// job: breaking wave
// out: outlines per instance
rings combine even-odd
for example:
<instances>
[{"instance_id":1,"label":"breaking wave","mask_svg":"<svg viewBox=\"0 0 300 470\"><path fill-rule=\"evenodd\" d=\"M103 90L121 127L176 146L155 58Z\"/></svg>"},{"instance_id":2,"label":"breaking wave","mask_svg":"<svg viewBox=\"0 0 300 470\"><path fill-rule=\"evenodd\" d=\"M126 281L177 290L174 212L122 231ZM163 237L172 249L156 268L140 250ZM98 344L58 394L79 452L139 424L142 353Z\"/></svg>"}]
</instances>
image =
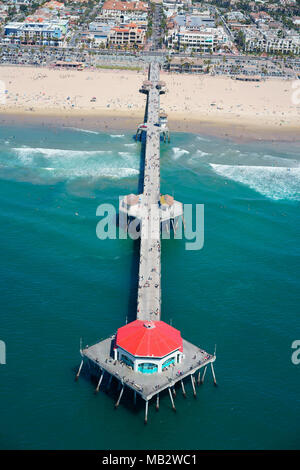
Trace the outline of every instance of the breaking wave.
<instances>
[{"instance_id":1,"label":"breaking wave","mask_svg":"<svg viewBox=\"0 0 300 470\"><path fill-rule=\"evenodd\" d=\"M139 156L128 152L114 152L110 150L74 150L43 148L20 147L11 149L11 155L9 159L0 159L0 170L3 177L18 179L40 183L48 183L67 180L72 180L78 178L87 178L95 179L103 177L106 178L119 179L134 176L139 174Z\"/></svg>"},{"instance_id":2,"label":"breaking wave","mask_svg":"<svg viewBox=\"0 0 300 470\"><path fill-rule=\"evenodd\" d=\"M190 152L184 149L176 147L174 147L173 149L172 147L173 155L173 159L175 159L175 160L186 154L189 154Z\"/></svg>"},{"instance_id":3,"label":"breaking wave","mask_svg":"<svg viewBox=\"0 0 300 470\"><path fill-rule=\"evenodd\" d=\"M243 184L269 198L276 200L286 199L300 201L300 167L292 168L287 167L255 166L229 165L223 165L210 163L210 165L215 172L221 176Z\"/></svg>"},{"instance_id":4,"label":"breaking wave","mask_svg":"<svg viewBox=\"0 0 300 470\"><path fill-rule=\"evenodd\" d=\"M87 133L91 134L95 134L98 135L99 133L100 132L90 130L84 129L73 127L65 127L65 129L68 129L73 130L79 132Z\"/></svg>"},{"instance_id":5,"label":"breaking wave","mask_svg":"<svg viewBox=\"0 0 300 470\"><path fill-rule=\"evenodd\" d=\"M198 149L196 153L198 155L201 157L203 157L209 155L210 155L210 154L206 152L199 149Z\"/></svg>"},{"instance_id":6,"label":"breaking wave","mask_svg":"<svg viewBox=\"0 0 300 470\"><path fill-rule=\"evenodd\" d=\"M109 154L113 152L110 150L103 150L87 151L77 150L59 149L43 148L39 148L21 147L19 148L14 148L12 149L22 161L26 161L29 157L29 159L35 155L40 155L45 158L51 158L55 157L70 158L78 157L85 158L85 157Z\"/></svg>"}]
</instances>

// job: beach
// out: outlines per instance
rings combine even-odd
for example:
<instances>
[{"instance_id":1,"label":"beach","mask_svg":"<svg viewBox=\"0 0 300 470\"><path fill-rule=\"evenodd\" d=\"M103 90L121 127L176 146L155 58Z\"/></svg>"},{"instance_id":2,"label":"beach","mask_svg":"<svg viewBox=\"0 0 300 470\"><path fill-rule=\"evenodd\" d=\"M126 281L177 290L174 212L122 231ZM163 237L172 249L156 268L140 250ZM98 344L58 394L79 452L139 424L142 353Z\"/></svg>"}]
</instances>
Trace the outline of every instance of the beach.
<instances>
[{"instance_id":1,"label":"beach","mask_svg":"<svg viewBox=\"0 0 300 470\"><path fill-rule=\"evenodd\" d=\"M22 123L22 125L40 124L50 126L82 127L93 130L120 129L135 131L137 125L143 122L146 96L138 92L143 80L147 78L146 71L114 70L101 69L80 71L31 67L1 66L0 75L5 90L4 99L0 106L0 120L2 125ZM169 73L161 72L161 79L166 82L167 93L161 97L161 110L167 113L171 132L176 131L209 134L222 137L226 136L244 139L297 140L300 126L300 105L295 103L295 91L292 80L272 79L259 82L247 82L237 81L229 77Z\"/></svg>"}]
</instances>

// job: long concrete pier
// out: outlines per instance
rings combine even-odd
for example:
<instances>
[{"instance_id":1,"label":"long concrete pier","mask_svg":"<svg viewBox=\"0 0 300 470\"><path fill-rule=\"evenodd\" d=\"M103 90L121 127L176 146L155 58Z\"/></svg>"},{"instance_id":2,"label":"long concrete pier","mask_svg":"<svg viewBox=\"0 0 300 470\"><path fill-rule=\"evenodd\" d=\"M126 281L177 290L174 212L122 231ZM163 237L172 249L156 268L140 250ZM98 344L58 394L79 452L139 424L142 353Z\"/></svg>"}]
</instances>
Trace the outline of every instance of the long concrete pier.
<instances>
[{"instance_id":1,"label":"long concrete pier","mask_svg":"<svg viewBox=\"0 0 300 470\"><path fill-rule=\"evenodd\" d=\"M160 190L160 137L164 129L160 124L160 94L164 93L163 84L160 80L160 54L151 54L147 58L149 64L148 77L140 91L147 94L147 99L145 123L140 126L146 137L143 193L139 195L130 195L122 200L120 207L124 213L137 219L140 225L140 250L137 307L136 321L117 329L117 333L104 340L80 350L82 360L76 378L78 378L84 363L88 364L90 373L97 376L97 393L105 373L108 377L108 388L113 377L118 381L121 390L115 407L119 406L125 386L134 392L134 403L138 394L145 402L145 423L148 418L148 403L151 398L156 397L156 409L159 405L159 394L166 389L171 399L172 409L175 410L174 398L176 385L179 381L185 397L184 379L190 378L194 396L196 397L195 376L197 372L197 385L203 384L208 364L210 365L215 386L216 381L213 364L217 356L208 353L199 347L183 339L178 344L179 331L161 321L161 223L182 214L182 204L169 197L169 206L163 202L167 196L161 197ZM125 329L130 336L133 323L140 329L141 336L135 338L126 348L118 343L119 331ZM146 340L146 347L140 354L138 349L145 333L153 331L155 340L151 342L151 332ZM160 369L150 373L148 369L139 369L138 364L155 366L154 361L160 361ZM155 331L161 331L162 326L172 337L171 344L162 332L155 336ZM167 351L163 353L159 348L167 343ZM160 10L160 5L155 5L156 12ZM159 14L155 14L156 22L159 21ZM153 348L148 351L150 342Z\"/></svg>"},{"instance_id":2,"label":"long concrete pier","mask_svg":"<svg viewBox=\"0 0 300 470\"><path fill-rule=\"evenodd\" d=\"M147 102L147 127L144 178L143 197L143 217L141 221L141 232L140 253L139 276L137 311L137 319L144 320L160 320L161 306L161 259L160 255L161 251L160 238L160 212L159 208L160 190L160 130L158 126L159 122L160 100L159 78L160 72L158 61L152 60L149 65L149 81L151 84L149 88Z\"/></svg>"},{"instance_id":3,"label":"long concrete pier","mask_svg":"<svg viewBox=\"0 0 300 470\"><path fill-rule=\"evenodd\" d=\"M154 57L149 60L149 69L147 85L147 99L146 126L144 130L146 134L146 143L144 169L144 184L139 211L140 227L140 245L139 278L137 306L137 319L145 321L161 321L161 221L162 217L159 206L160 196L160 130L159 126L160 98L161 89L160 82L160 65L158 60ZM200 369L205 368L203 375L204 380L206 368L210 363L213 371L213 363L216 358L197 346L183 339L184 362L174 365L172 369L159 374L143 374L134 371L121 361L115 360L112 354L116 336L108 338L82 350L80 355L88 360L91 371L99 371L101 380L101 375L105 371L132 390L147 402L164 390L174 387L176 383L180 381L182 385L185 378L190 377L194 389L194 375L197 371L200 378Z\"/></svg>"}]
</instances>

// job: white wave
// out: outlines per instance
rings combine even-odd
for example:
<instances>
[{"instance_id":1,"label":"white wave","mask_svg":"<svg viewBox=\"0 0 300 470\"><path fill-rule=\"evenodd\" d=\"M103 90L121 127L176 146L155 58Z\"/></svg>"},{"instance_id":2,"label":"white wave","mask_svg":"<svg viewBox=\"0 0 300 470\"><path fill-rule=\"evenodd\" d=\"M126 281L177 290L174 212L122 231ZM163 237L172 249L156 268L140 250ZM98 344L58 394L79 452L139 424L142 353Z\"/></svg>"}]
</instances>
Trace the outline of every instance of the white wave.
<instances>
[{"instance_id":1,"label":"white wave","mask_svg":"<svg viewBox=\"0 0 300 470\"><path fill-rule=\"evenodd\" d=\"M117 153L119 154L119 155L123 157L131 157L135 155L129 152L123 152L121 151Z\"/></svg>"},{"instance_id":2,"label":"white wave","mask_svg":"<svg viewBox=\"0 0 300 470\"><path fill-rule=\"evenodd\" d=\"M172 148L172 150L174 155L173 157L175 160L179 158L183 155L185 154L189 154L190 152L184 149L178 148L179 147L176 147Z\"/></svg>"},{"instance_id":3,"label":"white wave","mask_svg":"<svg viewBox=\"0 0 300 470\"><path fill-rule=\"evenodd\" d=\"M92 180L101 178L120 179L133 176L135 176L140 172L136 169L127 167L115 168L111 167L93 168L95 167L80 168L71 168L49 167L36 167L32 169L35 172L33 174L35 181L38 176L42 176L45 171L53 181L74 180L82 178L88 178Z\"/></svg>"},{"instance_id":4,"label":"white wave","mask_svg":"<svg viewBox=\"0 0 300 470\"><path fill-rule=\"evenodd\" d=\"M270 161L272 161L275 163L277 163L284 164L289 167L293 166L294 167L299 167L300 163L300 162L295 159L284 158L271 155L267 154L265 154L264 156L263 154L263 159Z\"/></svg>"},{"instance_id":5,"label":"white wave","mask_svg":"<svg viewBox=\"0 0 300 470\"><path fill-rule=\"evenodd\" d=\"M61 176L65 178L70 179L86 177L97 179L103 177L114 179L119 179L137 175L139 171L133 168L118 168L104 167L99 169L91 168L63 169L59 168L55 169L55 175L59 177Z\"/></svg>"},{"instance_id":6,"label":"white wave","mask_svg":"<svg viewBox=\"0 0 300 470\"><path fill-rule=\"evenodd\" d=\"M243 184L269 198L276 200L285 199L296 200L300 200L300 167L295 168L263 166L222 165L210 163L210 165L217 174Z\"/></svg>"},{"instance_id":7,"label":"white wave","mask_svg":"<svg viewBox=\"0 0 300 470\"><path fill-rule=\"evenodd\" d=\"M123 145L126 147L135 147L138 145L135 143L128 143Z\"/></svg>"},{"instance_id":8,"label":"white wave","mask_svg":"<svg viewBox=\"0 0 300 470\"><path fill-rule=\"evenodd\" d=\"M209 142L210 140L201 136L196 136L196 139L200 141L202 141Z\"/></svg>"},{"instance_id":9,"label":"white wave","mask_svg":"<svg viewBox=\"0 0 300 470\"><path fill-rule=\"evenodd\" d=\"M199 149L198 149L196 153L201 157L207 156L210 155L210 154Z\"/></svg>"},{"instance_id":10,"label":"white wave","mask_svg":"<svg viewBox=\"0 0 300 470\"><path fill-rule=\"evenodd\" d=\"M112 138L120 138L124 137L124 134L118 134L120 135L116 134L113 134L109 136Z\"/></svg>"},{"instance_id":11,"label":"white wave","mask_svg":"<svg viewBox=\"0 0 300 470\"><path fill-rule=\"evenodd\" d=\"M109 150L97 150L93 151L75 150L60 149L42 148L21 147L11 149L16 152L17 156L21 159L29 155L35 155L39 154L46 158L59 157L64 157L62 158L70 157L68 158L77 157L87 157L95 155L99 155L110 154L113 152Z\"/></svg>"},{"instance_id":12,"label":"white wave","mask_svg":"<svg viewBox=\"0 0 300 470\"><path fill-rule=\"evenodd\" d=\"M64 127L67 129L73 130L79 132L94 134L98 135L99 133L100 132L84 129L72 127Z\"/></svg>"}]
</instances>

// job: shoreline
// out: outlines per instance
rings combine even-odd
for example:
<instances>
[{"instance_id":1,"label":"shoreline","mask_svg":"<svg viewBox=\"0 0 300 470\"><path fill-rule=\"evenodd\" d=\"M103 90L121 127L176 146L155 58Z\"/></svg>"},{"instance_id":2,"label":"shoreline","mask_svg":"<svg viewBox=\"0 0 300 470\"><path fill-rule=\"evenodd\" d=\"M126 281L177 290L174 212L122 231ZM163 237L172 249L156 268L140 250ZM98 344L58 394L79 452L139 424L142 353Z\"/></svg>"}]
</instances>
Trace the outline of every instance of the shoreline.
<instances>
[{"instance_id":1,"label":"shoreline","mask_svg":"<svg viewBox=\"0 0 300 470\"><path fill-rule=\"evenodd\" d=\"M138 125L143 122L143 112L127 110L123 112L112 110L79 110L39 109L35 111L30 111L15 109L8 109L4 111L0 109L0 122L3 127L16 126L27 127L72 128L101 132L112 131L131 131L134 135ZM219 119L193 115L186 113L173 113L168 114L168 124L171 132L182 132L229 139L239 141L247 141L300 142L299 126L284 125L280 126L272 125L262 125L246 117L235 119L230 116L225 116L221 114Z\"/></svg>"},{"instance_id":2,"label":"shoreline","mask_svg":"<svg viewBox=\"0 0 300 470\"><path fill-rule=\"evenodd\" d=\"M96 131L129 131L135 133L138 125L143 123L146 97L138 91L148 74L141 72L108 69L76 71L64 70L2 66L0 70L0 78L4 86L4 96L0 108L0 121L3 126L16 124L23 126L73 127ZM225 76L207 76L161 72L161 80L165 82L166 94L161 94L160 111L167 114L170 132L185 132L241 141L263 140L296 142L300 141L300 105L296 99L294 81L280 79L258 82L239 82Z\"/></svg>"}]
</instances>

